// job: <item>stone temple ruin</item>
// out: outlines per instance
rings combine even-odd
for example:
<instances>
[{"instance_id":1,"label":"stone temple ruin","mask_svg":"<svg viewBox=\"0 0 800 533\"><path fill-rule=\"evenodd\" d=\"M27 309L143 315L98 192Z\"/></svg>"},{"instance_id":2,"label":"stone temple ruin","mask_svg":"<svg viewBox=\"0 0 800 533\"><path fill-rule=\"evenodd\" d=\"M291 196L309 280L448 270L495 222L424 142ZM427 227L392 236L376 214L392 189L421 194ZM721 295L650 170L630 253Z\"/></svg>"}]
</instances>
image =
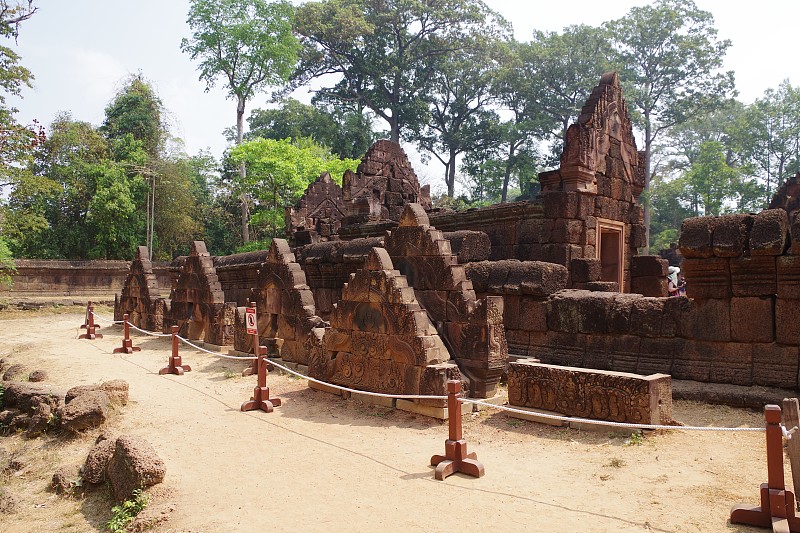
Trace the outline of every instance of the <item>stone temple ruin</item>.
<instances>
[{"instance_id":1,"label":"stone temple ruin","mask_svg":"<svg viewBox=\"0 0 800 533\"><path fill-rule=\"evenodd\" d=\"M515 405L552 409L561 405L588 406L577 414L638 421L669 421L671 396L669 377L704 382L797 388L799 334L796 326L800 291L800 223L797 219L799 185L795 179L781 190L771 209L758 214L689 219L684 222L680 243L689 296L667 298L666 286L667 260L636 254L646 244L642 210L637 200L643 188L643 158L637 150L617 74L605 74L569 130L559 169L539 174L542 190L536 201L509 203L457 213L432 209L427 188L421 186L401 146L381 140L370 148L356 171L345 174L341 188L325 173L310 185L298 204L287 211L286 239L274 239L269 250L222 257L211 257L202 242L194 242L189 257L175 259L171 267L171 287L159 287L141 248L116 304L116 319L128 312L136 326L165 331L175 323L187 337L249 353L253 341L245 334L244 305L257 304L259 340L282 339L281 357L317 379L358 389L395 394L444 394L447 379L460 379L471 398L492 398L503 375L509 377L509 400Z\"/></svg>"}]
</instances>

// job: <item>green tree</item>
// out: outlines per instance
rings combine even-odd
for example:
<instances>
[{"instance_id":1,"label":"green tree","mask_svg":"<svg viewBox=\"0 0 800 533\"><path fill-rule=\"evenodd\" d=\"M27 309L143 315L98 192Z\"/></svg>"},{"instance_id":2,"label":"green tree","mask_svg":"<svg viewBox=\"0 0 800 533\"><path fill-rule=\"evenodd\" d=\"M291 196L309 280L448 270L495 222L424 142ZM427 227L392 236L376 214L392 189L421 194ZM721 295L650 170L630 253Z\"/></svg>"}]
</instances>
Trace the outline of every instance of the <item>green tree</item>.
<instances>
[{"instance_id":1,"label":"green tree","mask_svg":"<svg viewBox=\"0 0 800 533\"><path fill-rule=\"evenodd\" d=\"M651 176L651 156L654 142L670 128L685 121L691 116L720 104L733 90L733 72L720 73L725 53L731 44L729 40L718 40L712 14L699 9L692 0L658 0L651 5L632 8L625 17L605 24L617 52L615 61L619 63L627 102L637 113L634 117L643 129L645 158L645 191L649 188ZM644 222L649 233L650 207L645 203Z\"/></svg>"},{"instance_id":2,"label":"green tree","mask_svg":"<svg viewBox=\"0 0 800 533\"><path fill-rule=\"evenodd\" d=\"M163 121L163 103L151 86L140 73L129 77L106 108L105 113L105 119L99 130L110 139L117 139L129 133L135 140L141 142L143 147L152 160L158 158L162 149L166 136L167 128Z\"/></svg>"},{"instance_id":3,"label":"green tree","mask_svg":"<svg viewBox=\"0 0 800 533\"><path fill-rule=\"evenodd\" d=\"M491 89L505 56L506 47L502 41L491 38L474 39L461 50L439 57L432 79L431 90L424 98L429 108L429 119L419 132L410 135L422 150L430 154L444 166L444 178L448 196L454 197L457 166L461 155L478 149L480 144L487 141L485 133L488 126L496 117L496 113L488 107L496 102L496 97Z\"/></svg>"},{"instance_id":4,"label":"green tree","mask_svg":"<svg viewBox=\"0 0 800 533\"><path fill-rule=\"evenodd\" d=\"M390 139L398 143L404 131L416 129L426 121L427 107L422 97L429 92L439 58L465 48L471 35L488 34L498 27L499 16L478 0L390 0L378 2L370 0L324 0L304 3L298 10L296 26L304 44L303 58L297 83L303 83L312 78L335 74L339 80L334 86L321 88L317 94L327 101L358 102L389 125Z\"/></svg>"},{"instance_id":5,"label":"green tree","mask_svg":"<svg viewBox=\"0 0 800 533\"><path fill-rule=\"evenodd\" d=\"M531 42L520 46L520 53L527 69L532 77L525 80L530 86L529 90L535 92L543 112L553 118L557 127L553 132L561 147L565 141L568 127L578 116L591 88L595 86L603 73L610 69L608 58L612 56L611 44L606 29L584 25L574 25L564 28L563 33L534 31Z\"/></svg>"},{"instance_id":6,"label":"green tree","mask_svg":"<svg viewBox=\"0 0 800 533\"><path fill-rule=\"evenodd\" d=\"M319 145L312 140L302 138L295 141L288 140L257 139L243 143L231 150L229 156L234 163L247 165L246 181L234 183L234 189L238 192L242 192L252 195L256 204L256 211L252 218L253 225L257 227L262 240L282 235L285 225L284 217L286 208L296 203L307 187L323 172L329 172L334 180L340 184L344 170L355 170L360 161L348 159L342 160L332 155L328 149Z\"/></svg>"},{"instance_id":7,"label":"green tree","mask_svg":"<svg viewBox=\"0 0 800 533\"><path fill-rule=\"evenodd\" d=\"M742 153L756 167L763 182L766 204L775 190L789 177L800 171L800 88L794 87L785 79L776 90L771 88L764 92L764 96L748 106L740 133Z\"/></svg>"},{"instance_id":8,"label":"green tree","mask_svg":"<svg viewBox=\"0 0 800 533\"><path fill-rule=\"evenodd\" d=\"M230 97L236 99L236 144L242 143L244 128L244 117L246 102L258 91L270 86L282 85L288 80L296 63L299 44L292 31L294 9L288 1L270 2L266 0L191 0L188 23L193 32L191 39L182 39L181 50L190 54L192 60L199 60L200 80L205 81L207 89L213 86L220 77L224 78ZM248 225L248 200L242 197L242 233L244 242L249 242ZM245 167L239 169L244 180Z\"/></svg>"},{"instance_id":9,"label":"green tree","mask_svg":"<svg viewBox=\"0 0 800 533\"><path fill-rule=\"evenodd\" d=\"M311 137L320 144L330 147L332 152L342 158L361 158L376 139L371 120L369 116L357 110L337 110L329 111L315 106L302 103L292 98L286 98L280 102L280 107L276 109L254 109L248 119L249 131L244 137L249 140L261 137L278 140L289 138L294 140L304 137Z\"/></svg>"},{"instance_id":10,"label":"green tree","mask_svg":"<svg viewBox=\"0 0 800 533\"><path fill-rule=\"evenodd\" d=\"M30 87L34 78L30 70L20 64L21 57L8 46L0 45L0 187L15 184L20 180L29 178L28 169L33 149L44 140L44 129L36 122L28 126L19 125L15 117L18 110L7 105L7 96L21 97L23 88ZM20 23L30 18L37 10L32 1L26 2L10 2L6 0L0 0L0 38L11 39L17 37Z\"/></svg>"},{"instance_id":11,"label":"green tree","mask_svg":"<svg viewBox=\"0 0 800 533\"><path fill-rule=\"evenodd\" d=\"M0 236L0 289L4 286L9 287L12 285L12 275L15 271L15 265L11 251L4 239Z\"/></svg>"}]
</instances>

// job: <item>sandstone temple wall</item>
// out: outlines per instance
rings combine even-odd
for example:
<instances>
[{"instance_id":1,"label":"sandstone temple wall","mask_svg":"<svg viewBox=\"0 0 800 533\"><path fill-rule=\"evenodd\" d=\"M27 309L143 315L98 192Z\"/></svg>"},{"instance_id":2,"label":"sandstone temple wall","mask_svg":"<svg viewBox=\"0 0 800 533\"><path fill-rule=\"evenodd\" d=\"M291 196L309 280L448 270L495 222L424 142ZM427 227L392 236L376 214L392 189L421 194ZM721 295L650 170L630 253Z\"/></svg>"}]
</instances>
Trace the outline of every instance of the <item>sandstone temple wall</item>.
<instances>
[{"instance_id":1,"label":"sandstone temple wall","mask_svg":"<svg viewBox=\"0 0 800 533\"><path fill-rule=\"evenodd\" d=\"M0 296L5 297L68 296L95 297L108 298L120 289L129 273L131 265L131 261L102 260L80 261L52 260L36 260L16 259L15 264L16 271L12 275L13 284L11 288L0 287ZM155 262L152 267L159 281L168 279L167 264Z\"/></svg>"}]
</instances>

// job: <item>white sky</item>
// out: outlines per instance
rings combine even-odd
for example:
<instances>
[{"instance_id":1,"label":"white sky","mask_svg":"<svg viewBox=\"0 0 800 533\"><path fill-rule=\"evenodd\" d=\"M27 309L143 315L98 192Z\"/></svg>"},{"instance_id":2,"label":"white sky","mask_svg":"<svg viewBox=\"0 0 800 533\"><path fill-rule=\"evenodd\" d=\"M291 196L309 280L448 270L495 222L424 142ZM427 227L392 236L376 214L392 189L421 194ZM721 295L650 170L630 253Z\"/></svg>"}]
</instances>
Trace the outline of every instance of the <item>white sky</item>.
<instances>
[{"instance_id":1,"label":"white sky","mask_svg":"<svg viewBox=\"0 0 800 533\"><path fill-rule=\"evenodd\" d=\"M12 102L20 109L19 120L25 124L36 118L47 127L58 111L70 111L75 119L88 121L97 126L103 120L105 108L127 74L140 72L153 84L170 114L173 134L184 139L189 155L207 148L219 159L226 145L222 130L235 123L235 103L225 98L225 91L219 87L206 92L188 55L179 50L180 39L190 34L186 21L189 0L38 0L39 11L22 25L17 45L10 44L22 57L22 63L35 74L34 88L24 90L24 100ZM750 102L788 78L795 85L800 84L800 62L795 60L797 22L800 18L800 2L796 0L774 0L745 4L728 0L695 0L698 7L713 13L720 38L731 39L733 44L726 56L726 69L735 70L740 101ZM616 0L610 2L575 0L564 2L533 0L487 0L487 4L512 22L518 39L527 41L533 29L558 31L569 25L583 23L593 25L624 16L633 5L644 5L646 1ZM415 169L423 182L438 183L442 165L433 160L426 170L419 161L413 161ZM248 103L247 117L252 109L266 106L266 97L260 96ZM303 101L309 96L297 95Z\"/></svg>"}]
</instances>

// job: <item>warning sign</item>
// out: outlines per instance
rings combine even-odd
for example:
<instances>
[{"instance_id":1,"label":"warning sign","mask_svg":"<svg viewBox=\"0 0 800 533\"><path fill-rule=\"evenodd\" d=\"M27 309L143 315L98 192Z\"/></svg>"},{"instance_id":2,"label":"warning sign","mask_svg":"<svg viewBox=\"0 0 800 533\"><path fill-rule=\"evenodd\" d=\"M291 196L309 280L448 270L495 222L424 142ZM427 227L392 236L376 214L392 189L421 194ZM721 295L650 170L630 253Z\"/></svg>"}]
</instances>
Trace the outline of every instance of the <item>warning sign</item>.
<instances>
[{"instance_id":1,"label":"warning sign","mask_svg":"<svg viewBox=\"0 0 800 533\"><path fill-rule=\"evenodd\" d=\"M257 327L256 313L256 309L247 307L246 310L246 330L247 334L258 334Z\"/></svg>"}]
</instances>

